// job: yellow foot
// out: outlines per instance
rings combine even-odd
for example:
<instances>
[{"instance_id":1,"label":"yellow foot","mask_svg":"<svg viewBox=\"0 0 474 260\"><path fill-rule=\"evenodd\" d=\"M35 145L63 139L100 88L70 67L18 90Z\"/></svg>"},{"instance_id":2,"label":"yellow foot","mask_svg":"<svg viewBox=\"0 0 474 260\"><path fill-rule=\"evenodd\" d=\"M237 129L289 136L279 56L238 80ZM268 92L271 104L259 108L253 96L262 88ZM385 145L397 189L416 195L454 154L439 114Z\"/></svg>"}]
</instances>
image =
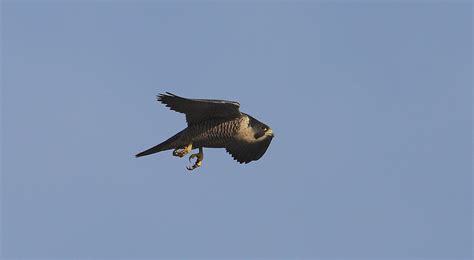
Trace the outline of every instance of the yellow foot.
<instances>
[{"instance_id":1,"label":"yellow foot","mask_svg":"<svg viewBox=\"0 0 474 260\"><path fill-rule=\"evenodd\" d=\"M180 148L176 148L173 152L174 157L175 156L182 157L189 153L192 149L192 143L188 145L181 149Z\"/></svg>"},{"instance_id":2,"label":"yellow foot","mask_svg":"<svg viewBox=\"0 0 474 260\"><path fill-rule=\"evenodd\" d=\"M199 152L195 154L191 154L189 158L190 163L192 159L196 157L197 159L193 166L187 166L187 169L191 171L201 166L202 165L203 157L204 157L203 152L203 147L199 148Z\"/></svg>"}]
</instances>

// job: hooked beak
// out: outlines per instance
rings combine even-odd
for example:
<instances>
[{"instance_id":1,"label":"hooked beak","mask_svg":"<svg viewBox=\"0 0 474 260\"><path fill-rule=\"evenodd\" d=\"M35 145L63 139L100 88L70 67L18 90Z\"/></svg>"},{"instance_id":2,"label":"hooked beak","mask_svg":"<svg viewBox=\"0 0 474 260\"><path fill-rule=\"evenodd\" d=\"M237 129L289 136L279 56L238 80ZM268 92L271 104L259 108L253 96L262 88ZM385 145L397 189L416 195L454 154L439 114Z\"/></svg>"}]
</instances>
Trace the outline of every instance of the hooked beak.
<instances>
[{"instance_id":1,"label":"hooked beak","mask_svg":"<svg viewBox=\"0 0 474 260\"><path fill-rule=\"evenodd\" d=\"M272 129L271 128L269 129L264 133L267 135L273 137L275 136Z\"/></svg>"}]
</instances>

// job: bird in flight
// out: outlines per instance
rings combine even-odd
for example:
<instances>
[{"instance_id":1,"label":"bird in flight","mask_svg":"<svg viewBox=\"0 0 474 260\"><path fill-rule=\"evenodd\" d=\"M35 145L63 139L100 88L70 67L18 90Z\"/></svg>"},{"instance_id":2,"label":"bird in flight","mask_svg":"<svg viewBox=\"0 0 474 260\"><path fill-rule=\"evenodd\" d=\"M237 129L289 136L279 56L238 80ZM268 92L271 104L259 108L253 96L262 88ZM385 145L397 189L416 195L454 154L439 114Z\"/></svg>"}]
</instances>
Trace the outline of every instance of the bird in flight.
<instances>
[{"instance_id":1,"label":"bird in flight","mask_svg":"<svg viewBox=\"0 0 474 260\"><path fill-rule=\"evenodd\" d=\"M251 116L239 111L240 104L237 102L222 100L200 99L192 99L184 98L167 92L157 96L157 100L164 104L172 110L180 113L184 113L187 121L187 127L167 140L151 148L137 154L136 157L144 156L167 150L173 149L173 156L183 157L197 147L200 151L195 154L190 154L189 161L196 157L195 163L191 166L187 166L187 170L193 170L201 166L204 157L203 148L225 148L228 153L237 161L241 163L247 163L260 159L266 151L270 144L274 136L272 129L267 125L259 121Z\"/></svg>"}]
</instances>

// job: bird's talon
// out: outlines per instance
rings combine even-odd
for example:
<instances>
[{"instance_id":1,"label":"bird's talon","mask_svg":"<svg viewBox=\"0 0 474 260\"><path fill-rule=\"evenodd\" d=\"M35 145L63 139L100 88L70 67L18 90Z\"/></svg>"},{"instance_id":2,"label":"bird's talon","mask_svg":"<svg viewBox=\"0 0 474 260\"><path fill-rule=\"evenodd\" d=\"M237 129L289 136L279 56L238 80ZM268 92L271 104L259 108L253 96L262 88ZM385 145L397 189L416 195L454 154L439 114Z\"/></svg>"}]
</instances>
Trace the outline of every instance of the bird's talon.
<instances>
[{"instance_id":1,"label":"bird's talon","mask_svg":"<svg viewBox=\"0 0 474 260\"><path fill-rule=\"evenodd\" d=\"M191 171L201 166L202 165L202 161L197 161L194 165L190 166L187 166L186 168Z\"/></svg>"},{"instance_id":2,"label":"bird's talon","mask_svg":"<svg viewBox=\"0 0 474 260\"><path fill-rule=\"evenodd\" d=\"M190 163L193 158L197 158L196 162L191 166L187 166L186 168L191 171L201 166L202 164L203 157L202 148L200 148L200 152L195 154L191 154L189 157L189 159Z\"/></svg>"},{"instance_id":3,"label":"bird's talon","mask_svg":"<svg viewBox=\"0 0 474 260\"><path fill-rule=\"evenodd\" d=\"M183 148L177 148L173 151L173 155L181 158L182 157L184 156L192 150L192 144L190 144L188 145Z\"/></svg>"},{"instance_id":4,"label":"bird's talon","mask_svg":"<svg viewBox=\"0 0 474 260\"><path fill-rule=\"evenodd\" d=\"M190 166L186 166L187 170L191 171L195 169L200 166L200 164L199 166L196 162L194 165Z\"/></svg>"},{"instance_id":5,"label":"bird's talon","mask_svg":"<svg viewBox=\"0 0 474 260\"><path fill-rule=\"evenodd\" d=\"M199 156L197 155L199 154L191 154L189 158L190 163L192 159Z\"/></svg>"},{"instance_id":6,"label":"bird's talon","mask_svg":"<svg viewBox=\"0 0 474 260\"><path fill-rule=\"evenodd\" d=\"M183 154L183 150L185 149L176 149L173 151L173 155L175 156L182 157L184 156Z\"/></svg>"}]
</instances>

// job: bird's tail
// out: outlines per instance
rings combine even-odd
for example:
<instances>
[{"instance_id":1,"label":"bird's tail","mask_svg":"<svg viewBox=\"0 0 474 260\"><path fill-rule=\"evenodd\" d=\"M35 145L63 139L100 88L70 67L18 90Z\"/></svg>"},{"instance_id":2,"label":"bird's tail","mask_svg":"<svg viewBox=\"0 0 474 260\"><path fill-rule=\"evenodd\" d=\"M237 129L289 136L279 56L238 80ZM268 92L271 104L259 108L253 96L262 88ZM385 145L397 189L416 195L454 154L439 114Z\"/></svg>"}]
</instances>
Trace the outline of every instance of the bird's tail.
<instances>
[{"instance_id":1,"label":"bird's tail","mask_svg":"<svg viewBox=\"0 0 474 260\"><path fill-rule=\"evenodd\" d=\"M184 130L183 130L165 141L153 147L146 150L135 155L135 157L139 157L148 155L153 154L158 152L176 148L180 145L177 145L176 143Z\"/></svg>"}]
</instances>

